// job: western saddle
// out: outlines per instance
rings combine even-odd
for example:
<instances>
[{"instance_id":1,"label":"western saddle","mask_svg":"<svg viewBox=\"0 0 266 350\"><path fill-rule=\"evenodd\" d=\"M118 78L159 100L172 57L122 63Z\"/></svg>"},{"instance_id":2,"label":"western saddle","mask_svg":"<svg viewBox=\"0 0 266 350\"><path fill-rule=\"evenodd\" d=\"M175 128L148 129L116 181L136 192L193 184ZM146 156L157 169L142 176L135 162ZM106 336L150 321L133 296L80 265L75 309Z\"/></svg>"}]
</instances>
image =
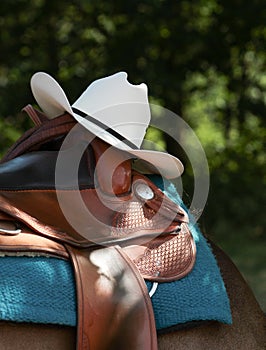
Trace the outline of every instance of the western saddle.
<instances>
[{"instance_id":1,"label":"western saddle","mask_svg":"<svg viewBox=\"0 0 266 350\"><path fill-rule=\"evenodd\" d=\"M182 278L192 270L196 255L196 247L192 236L188 228L188 216L185 210L171 200L145 176L134 169L134 160L126 158L124 152L112 148L106 143L98 138L92 138L68 113L51 120L28 104L24 109L35 123L34 127L26 132L11 148L0 163L0 247L1 255L37 255L52 256L71 261L75 275L77 299L77 350L91 349L95 350L114 349L157 349L156 329L151 300L144 281L145 279L155 282L168 282ZM73 171L73 165L78 159L78 170Z\"/></svg>"}]
</instances>

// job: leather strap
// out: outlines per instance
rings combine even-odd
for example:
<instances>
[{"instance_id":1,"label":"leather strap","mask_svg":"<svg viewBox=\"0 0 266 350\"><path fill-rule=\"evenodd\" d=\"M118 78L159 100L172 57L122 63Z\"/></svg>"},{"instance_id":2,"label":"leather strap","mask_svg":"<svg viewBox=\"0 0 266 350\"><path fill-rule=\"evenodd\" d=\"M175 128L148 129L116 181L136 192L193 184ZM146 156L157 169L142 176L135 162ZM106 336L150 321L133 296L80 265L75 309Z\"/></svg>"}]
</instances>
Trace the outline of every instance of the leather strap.
<instances>
[{"instance_id":1,"label":"leather strap","mask_svg":"<svg viewBox=\"0 0 266 350\"><path fill-rule=\"evenodd\" d=\"M66 246L72 260L76 276L76 282L78 305L77 350L114 350L121 349L134 350L138 349L153 350L157 350L157 339L155 323L151 301L144 281L134 265L125 253L117 246L92 250L85 250L73 248L72 246Z\"/></svg>"},{"instance_id":2,"label":"leather strap","mask_svg":"<svg viewBox=\"0 0 266 350\"><path fill-rule=\"evenodd\" d=\"M27 113L36 126L39 126L43 124L43 122L47 121L49 118L43 113L36 109L31 106L33 105L28 104L21 110Z\"/></svg>"}]
</instances>

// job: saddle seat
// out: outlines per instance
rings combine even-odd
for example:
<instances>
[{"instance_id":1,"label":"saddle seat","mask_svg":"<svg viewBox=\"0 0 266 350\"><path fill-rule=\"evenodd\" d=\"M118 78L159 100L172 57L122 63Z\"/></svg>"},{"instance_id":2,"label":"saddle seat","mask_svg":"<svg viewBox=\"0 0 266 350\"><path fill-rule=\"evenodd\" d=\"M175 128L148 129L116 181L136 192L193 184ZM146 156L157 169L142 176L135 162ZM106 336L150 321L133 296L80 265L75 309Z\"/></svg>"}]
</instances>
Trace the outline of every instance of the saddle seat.
<instances>
[{"instance_id":1,"label":"saddle seat","mask_svg":"<svg viewBox=\"0 0 266 350\"><path fill-rule=\"evenodd\" d=\"M92 139L85 130L74 123L72 117L66 114L49 121L39 112L28 106L26 111L36 123L35 127L22 136L6 155L0 165L0 252L5 255L37 255L54 256L71 261L74 268L76 282L78 309L77 349L116 349L120 348L139 349L157 349L156 331L151 302L144 281L163 282L179 279L188 274L194 266L196 253L195 243L188 227L188 215L181 207L174 203L145 176L132 168L133 160L122 152L115 149L110 149L109 145L97 138ZM80 159L76 176L71 170L76 158ZM73 128L75 137L65 144L66 137ZM63 179L58 185L58 172Z\"/></svg>"}]
</instances>

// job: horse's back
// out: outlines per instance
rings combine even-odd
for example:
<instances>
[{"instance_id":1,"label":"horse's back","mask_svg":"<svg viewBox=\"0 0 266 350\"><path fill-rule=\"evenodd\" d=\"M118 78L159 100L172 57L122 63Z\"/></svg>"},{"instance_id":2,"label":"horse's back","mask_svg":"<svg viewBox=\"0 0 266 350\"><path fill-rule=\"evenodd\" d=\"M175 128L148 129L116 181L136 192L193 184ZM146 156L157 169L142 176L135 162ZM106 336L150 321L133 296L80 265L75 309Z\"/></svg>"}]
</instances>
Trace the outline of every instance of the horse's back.
<instances>
[{"instance_id":1,"label":"horse's back","mask_svg":"<svg viewBox=\"0 0 266 350\"><path fill-rule=\"evenodd\" d=\"M215 255L223 277L230 301L233 321L232 325L228 325L213 321L201 326L190 329L185 329L163 335L158 338L159 344L159 349L165 349L169 350L173 349L202 350L208 349L223 350L234 350L238 349L245 350L266 350L266 318L248 285L243 278L233 263L222 250L213 245L213 251Z\"/></svg>"},{"instance_id":2,"label":"horse's back","mask_svg":"<svg viewBox=\"0 0 266 350\"><path fill-rule=\"evenodd\" d=\"M61 326L30 323L3 322L0 322L0 350L70 350L74 350L76 342L76 331L74 327Z\"/></svg>"},{"instance_id":3,"label":"horse's back","mask_svg":"<svg viewBox=\"0 0 266 350\"><path fill-rule=\"evenodd\" d=\"M233 325L228 325L212 321L197 327L180 329L169 333L158 335L159 350L183 349L192 350L203 350L207 349L224 350L233 350L237 349L246 350L265 350L266 346L266 319L253 294L248 286L230 259L218 248L213 245L213 251L216 257L221 270L230 300L233 320ZM0 350L19 350L23 349L32 350L70 350L75 349L76 329L72 327L32 324L26 324L2 322L0 328L0 339L1 337Z\"/></svg>"}]
</instances>

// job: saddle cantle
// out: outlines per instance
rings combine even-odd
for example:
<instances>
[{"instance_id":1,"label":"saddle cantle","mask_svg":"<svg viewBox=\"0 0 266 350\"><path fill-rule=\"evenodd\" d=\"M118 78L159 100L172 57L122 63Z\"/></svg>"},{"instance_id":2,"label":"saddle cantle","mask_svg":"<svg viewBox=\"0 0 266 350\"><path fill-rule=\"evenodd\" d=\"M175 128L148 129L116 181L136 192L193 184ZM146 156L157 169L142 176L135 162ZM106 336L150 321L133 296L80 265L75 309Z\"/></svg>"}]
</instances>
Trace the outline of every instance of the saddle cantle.
<instances>
[{"instance_id":1,"label":"saddle cantle","mask_svg":"<svg viewBox=\"0 0 266 350\"><path fill-rule=\"evenodd\" d=\"M120 294L121 305L120 316L133 300L129 292L134 281L146 326L142 328L153 336L147 337L141 332L140 342L145 343L145 349L156 349L156 344L152 339L156 331L151 314L151 304L141 280L143 278L158 282L172 281L181 278L190 272L195 262L196 250L193 238L188 228L188 216L184 209L173 202L145 176L132 168L132 161L126 153L113 148L96 137L88 143L86 133L82 128L75 130L75 135L79 134L78 143L75 136L65 148L61 147L66 136L76 125L72 117L66 114L49 121L43 115L28 105L25 109L37 125L21 137L5 157L0 165L0 217L3 226L16 224L19 233L11 235L14 230L0 228L0 250L8 254L18 253L23 254L32 253L58 256L72 261L76 275L79 310L78 349L86 349L89 341L94 343L93 348L98 349L101 330L100 324L106 324L101 317L91 318L95 314L92 310L91 300L96 300L98 296L96 292L92 292L91 283L99 277L99 270L107 270L106 275L115 281L122 279L126 295L123 299ZM71 170L71 165L78 156L80 160L76 179ZM132 319L139 319L141 314L138 307L132 314ZM105 307L111 312L115 311L107 297ZM62 180L58 185L55 173L63 172ZM63 157L61 163L62 168L58 170L58 156ZM111 272L108 266L110 262L116 266ZM121 322L115 326L121 328ZM106 344L106 349L112 348ZM113 285L109 288L116 290ZM140 302L140 295L144 296Z\"/></svg>"}]
</instances>

